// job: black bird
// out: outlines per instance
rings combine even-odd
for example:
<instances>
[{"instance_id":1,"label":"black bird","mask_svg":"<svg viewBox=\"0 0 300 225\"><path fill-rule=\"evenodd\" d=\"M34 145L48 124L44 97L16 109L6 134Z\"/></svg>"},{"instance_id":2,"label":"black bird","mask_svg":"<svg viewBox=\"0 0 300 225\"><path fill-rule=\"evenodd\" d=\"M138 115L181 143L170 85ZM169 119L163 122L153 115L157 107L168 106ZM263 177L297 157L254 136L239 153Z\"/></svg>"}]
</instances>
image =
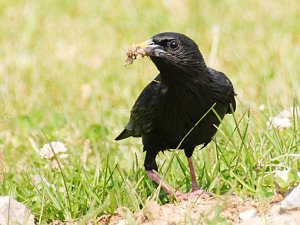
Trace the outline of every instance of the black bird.
<instances>
[{"instance_id":1,"label":"black bird","mask_svg":"<svg viewBox=\"0 0 300 225\"><path fill-rule=\"evenodd\" d=\"M193 193L199 194L200 190L197 184L192 159L192 155L196 146L201 145L205 146L211 141L217 130L217 127L225 115L235 110L236 106L234 89L232 84L225 74L208 67L207 66L199 49L196 43L188 37L183 34L171 32L163 32L155 35L148 40L137 46L144 50L146 56L149 56L160 72L156 78L146 86L136 101L131 111L131 115L128 123L123 131L115 140L119 140L131 137L141 137L146 154L144 164L148 177L158 183L169 194L175 194L172 190L159 176L156 171L158 170L155 158L158 153L167 149L183 149L188 160L191 176ZM176 195L182 195L177 192Z\"/></svg>"}]
</instances>

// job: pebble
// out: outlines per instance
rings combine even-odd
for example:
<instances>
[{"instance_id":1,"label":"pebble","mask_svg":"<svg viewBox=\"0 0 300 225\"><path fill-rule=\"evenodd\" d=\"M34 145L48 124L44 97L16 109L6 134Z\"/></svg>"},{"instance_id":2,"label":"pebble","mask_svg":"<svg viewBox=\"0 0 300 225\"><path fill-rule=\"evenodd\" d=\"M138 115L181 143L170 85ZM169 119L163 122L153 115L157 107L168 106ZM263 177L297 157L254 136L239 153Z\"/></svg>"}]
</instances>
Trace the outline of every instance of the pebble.
<instances>
[{"instance_id":1,"label":"pebble","mask_svg":"<svg viewBox=\"0 0 300 225\"><path fill-rule=\"evenodd\" d=\"M126 223L124 219L120 220L117 224L118 225L126 225Z\"/></svg>"},{"instance_id":2,"label":"pebble","mask_svg":"<svg viewBox=\"0 0 300 225\"><path fill-rule=\"evenodd\" d=\"M34 225L34 217L26 207L26 206L21 203L18 202L14 199L9 196L0 196L0 224L9 224L14 225L18 224L27 225ZM9 216L9 222L8 219L8 214Z\"/></svg>"},{"instance_id":3,"label":"pebble","mask_svg":"<svg viewBox=\"0 0 300 225\"><path fill-rule=\"evenodd\" d=\"M296 188L291 191L288 195L280 204L280 209L284 211L285 210L289 210L300 209L300 183Z\"/></svg>"},{"instance_id":4,"label":"pebble","mask_svg":"<svg viewBox=\"0 0 300 225\"><path fill-rule=\"evenodd\" d=\"M246 211L245 211L239 214L239 218L243 221L251 219L257 216L257 213L256 209L251 209Z\"/></svg>"}]
</instances>

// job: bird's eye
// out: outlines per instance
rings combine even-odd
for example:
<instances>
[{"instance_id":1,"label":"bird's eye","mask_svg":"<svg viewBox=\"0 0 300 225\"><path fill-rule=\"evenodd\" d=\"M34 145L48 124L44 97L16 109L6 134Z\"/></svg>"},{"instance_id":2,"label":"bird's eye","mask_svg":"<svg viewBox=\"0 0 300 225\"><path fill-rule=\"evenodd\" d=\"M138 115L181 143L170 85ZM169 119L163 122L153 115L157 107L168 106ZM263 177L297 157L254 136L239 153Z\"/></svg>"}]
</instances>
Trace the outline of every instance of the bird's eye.
<instances>
[{"instance_id":1,"label":"bird's eye","mask_svg":"<svg viewBox=\"0 0 300 225\"><path fill-rule=\"evenodd\" d=\"M179 45L177 41L171 41L169 45L170 47L170 48L174 49L178 47L178 45Z\"/></svg>"}]
</instances>

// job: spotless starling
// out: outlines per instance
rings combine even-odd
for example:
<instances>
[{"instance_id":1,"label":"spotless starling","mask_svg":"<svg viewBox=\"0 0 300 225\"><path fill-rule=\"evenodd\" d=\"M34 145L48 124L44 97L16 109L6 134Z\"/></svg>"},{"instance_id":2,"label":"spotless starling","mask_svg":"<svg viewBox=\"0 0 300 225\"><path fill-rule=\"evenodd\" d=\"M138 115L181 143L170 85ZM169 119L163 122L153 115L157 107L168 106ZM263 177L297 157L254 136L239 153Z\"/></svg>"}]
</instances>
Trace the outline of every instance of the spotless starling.
<instances>
[{"instance_id":1,"label":"spotless starling","mask_svg":"<svg viewBox=\"0 0 300 225\"><path fill-rule=\"evenodd\" d=\"M137 99L131 111L130 118L125 128L115 140L119 140L131 137L142 137L143 149L146 153L144 164L148 177L160 185L169 194L185 198L187 194L182 194L173 190L157 173L158 169L155 159L159 152L170 149L183 149L187 158L192 182L192 191L188 195L198 195L204 192L199 187L197 183L192 158L193 152L196 146L200 145L205 146L210 143L217 130L218 125L227 113L232 113L236 107L234 87L231 82L225 74L207 66L199 49L196 43L188 37L183 34L171 32L163 32L155 35L148 40L136 46L127 53L129 59L126 63L132 63L133 60L139 56L149 56L159 71L159 73L145 88Z\"/></svg>"}]
</instances>

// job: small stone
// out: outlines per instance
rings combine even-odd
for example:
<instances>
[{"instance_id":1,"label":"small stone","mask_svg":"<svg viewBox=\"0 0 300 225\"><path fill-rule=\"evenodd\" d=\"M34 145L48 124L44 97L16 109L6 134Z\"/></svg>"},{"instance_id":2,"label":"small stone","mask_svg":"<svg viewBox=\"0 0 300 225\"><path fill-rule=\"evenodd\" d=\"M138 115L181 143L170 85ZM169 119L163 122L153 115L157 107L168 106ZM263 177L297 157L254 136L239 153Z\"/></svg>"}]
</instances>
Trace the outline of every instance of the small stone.
<instances>
[{"instance_id":1,"label":"small stone","mask_svg":"<svg viewBox=\"0 0 300 225\"><path fill-rule=\"evenodd\" d=\"M125 225L126 223L124 219L120 220L117 224L118 225Z\"/></svg>"},{"instance_id":2,"label":"small stone","mask_svg":"<svg viewBox=\"0 0 300 225\"><path fill-rule=\"evenodd\" d=\"M269 211L270 214L272 215L276 215L280 214L280 205L277 204L273 206Z\"/></svg>"},{"instance_id":3,"label":"small stone","mask_svg":"<svg viewBox=\"0 0 300 225\"><path fill-rule=\"evenodd\" d=\"M239 214L239 218L243 221L251 219L257 216L257 213L256 209L251 209L246 211L245 211Z\"/></svg>"},{"instance_id":4,"label":"small stone","mask_svg":"<svg viewBox=\"0 0 300 225\"><path fill-rule=\"evenodd\" d=\"M18 202L9 196L0 196L0 224L6 224L15 225L19 224L26 225L34 225L34 217L27 208L23 204Z\"/></svg>"},{"instance_id":5,"label":"small stone","mask_svg":"<svg viewBox=\"0 0 300 225\"><path fill-rule=\"evenodd\" d=\"M284 211L284 210L288 210L299 209L300 207L300 183L294 190L290 192L288 196L280 203L280 209Z\"/></svg>"}]
</instances>

